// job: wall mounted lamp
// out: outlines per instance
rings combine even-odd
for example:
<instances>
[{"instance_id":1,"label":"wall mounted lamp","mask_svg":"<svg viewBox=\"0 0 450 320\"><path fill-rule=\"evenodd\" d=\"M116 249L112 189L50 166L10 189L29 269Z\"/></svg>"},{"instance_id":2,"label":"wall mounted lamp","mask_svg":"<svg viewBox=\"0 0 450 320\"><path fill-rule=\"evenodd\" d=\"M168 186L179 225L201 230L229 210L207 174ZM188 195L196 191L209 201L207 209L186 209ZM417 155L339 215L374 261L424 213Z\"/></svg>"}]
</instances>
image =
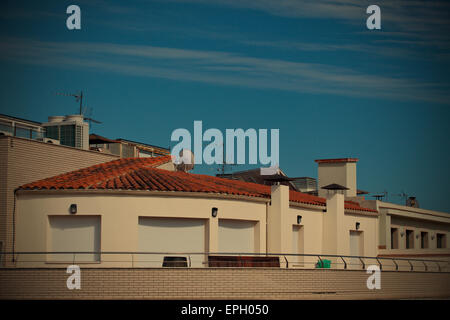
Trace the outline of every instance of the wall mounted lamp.
<instances>
[{"instance_id":1,"label":"wall mounted lamp","mask_svg":"<svg viewBox=\"0 0 450 320\"><path fill-rule=\"evenodd\" d=\"M404 232L402 232L400 234L402 238L404 236Z\"/></svg>"},{"instance_id":2,"label":"wall mounted lamp","mask_svg":"<svg viewBox=\"0 0 450 320\"><path fill-rule=\"evenodd\" d=\"M356 222L356 227L355 225L357 231L358 230L360 229L360 222Z\"/></svg>"},{"instance_id":3,"label":"wall mounted lamp","mask_svg":"<svg viewBox=\"0 0 450 320\"><path fill-rule=\"evenodd\" d=\"M218 212L218 208L214 207L212 209L212 217L215 217L213 218L217 217Z\"/></svg>"},{"instance_id":4,"label":"wall mounted lamp","mask_svg":"<svg viewBox=\"0 0 450 320\"><path fill-rule=\"evenodd\" d=\"M301 224L302 216L301 215L297 215L297 224Z\"/></svg>"},{"instance_id":5,"label":"wall mounted lamp","mask_svg":"<svg viewBox=\"0 0 450 320\"><path fill-rule=\"evenodd\" d=\"M70 215L71 214L76 214L77 212L77 204L71 204L69 208Z\"/></svg>"}]
</instances>

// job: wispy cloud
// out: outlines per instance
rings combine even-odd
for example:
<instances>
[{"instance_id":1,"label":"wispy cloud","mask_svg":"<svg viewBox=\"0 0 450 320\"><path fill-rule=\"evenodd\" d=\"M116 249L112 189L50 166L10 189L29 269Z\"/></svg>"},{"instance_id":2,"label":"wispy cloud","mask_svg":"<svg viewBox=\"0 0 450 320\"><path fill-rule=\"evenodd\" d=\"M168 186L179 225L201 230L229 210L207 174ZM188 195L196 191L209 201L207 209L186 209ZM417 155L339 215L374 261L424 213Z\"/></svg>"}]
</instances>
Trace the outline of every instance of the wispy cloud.
<instances>
[{"instance_id":1,"label":"wispy cloud","mask_svg":"<svg viewBox=\"0 0 450 320\"><path fill-rule=\"evenodd\" d=\"M374 2L367 0L282 0L277 1L269 0L159 0L167 2L194 4L201 4L207 6L220 6L238 9L257 10L272 15L293 18L334 19L359 26L354 34L367 34L366 42L356 44L349 34L341 34L339 40L330 39L313 42L298 41L298 39L284 40L266 38L262 39L257 34L245 34L245 30L238 32L234 30L214 30L212 26L208 29L191 26L176 27L160 25L161 31L187 38L199 38L228 41L239 45L270 47L288 50L328 52L358 52L400 59L441 59L446 56L446 51L450 51L450 21L447 16L450 11L450 2L431 0L385 0L379 3L382 10L382 20L383 30L379 32L372 32L365 29L366 7ZM145 24L135 29L144 32L153 31L154 25ZM134 13L133 17L139 16L146 22L152 13L141 12ZM127 28L139 22L115 25L119 28ZM97 21L114 27L114 22L108 21ZM422 55L425 47L432 49L426 56ZM122 14L126 14L129 9L124 6ZM120 7L116 6L115 13L120 12ZM165 10L164 15L169 14L169 20L171 15ZM140 0L144 3L149 1Z\"/></svg>"},{"instance_id":2,"label":"wispy cloud","mask_svg":"<svg viewBox=\"0 0 450 320\"><path fill-rule=\"evenodd\" d=\"M364 21L366 16L366 8L372 4L378 4L382 9L382 16L388 21L393 21L405 24L404 27L411 27L411 24L416 24L420 23L428 25L449 25L446 9L450 8L450 3L440 0L385 0L378 3L368 0L280 0L276 1L270 0L162 0L172 2L199 3L209 5L218 5L237 8L250 9L263 11L269 14L290 17L304 17L330 19L329 18L348 20L358 19Z\"/></svg>"},{"instance_id":3,"label":"wispy cloud","mask_svg":"<svg viewBox=\"0 0 450 320\"><path fill-rule=\"evenodd\" d=\"M59 68L81 68L141 77L161 78L182 81L190 81L231 86L241 86L262 89L285 90L304 93L341 95L406 100L430 101L449 104L449 84L439 84L395 76L365 74L348 68L336 67L331 65L250 57L228 52L190 50L140 45L122 45L110 43L69 42L65 43L17 39L18 38L1 40L2 49L0 58L28 64L42 65Z\"/></svg>"},{"instance_id":4,"label":"wispy cloud","mask_svg":"<svg viewBox=\"0 0 450 320\"><path fill-rule=\"evenodd\" d=\"M391 32L391 34L417 36L430 35L430 32L434 36L438 35L446 39L450 39L450 21L448 18L448 12L450 12L450 2L439 0L385 0L378 3L368 0L280 0L276 1L270 0L163 0L165 1L202 4L211 6L212 5L236 8L241 9L248 9L261 11L271 15L296 18L335 19L359 25L365 25L365 21L367 17L366 10L369 5L374 4L378 4L381 8L382 23L385 31Z\"/></svg>"},{"instance_id":5,"label":"wispy cloud","mask_svg":"<svg viewBox=\"0 0 450 320\"><path fill-rule=\"evenodd\" d=\"M401 45L413 43L415 41L407 41L398 43L396 40L377 40L367 44L345 43L308 42L290 41L268 41L248 40L244 40L240 42L249 46L269 47L283 50L305 52L318 52L322 53L346 52L350 52L366 54L371 56L375 55L399 59L418 59L423 60L424 56L419 53L421 52L409 49ZM396 46L392 46L393 43ZM428 58L432 59L433 57Z\"/></svg>"}]
</instances>

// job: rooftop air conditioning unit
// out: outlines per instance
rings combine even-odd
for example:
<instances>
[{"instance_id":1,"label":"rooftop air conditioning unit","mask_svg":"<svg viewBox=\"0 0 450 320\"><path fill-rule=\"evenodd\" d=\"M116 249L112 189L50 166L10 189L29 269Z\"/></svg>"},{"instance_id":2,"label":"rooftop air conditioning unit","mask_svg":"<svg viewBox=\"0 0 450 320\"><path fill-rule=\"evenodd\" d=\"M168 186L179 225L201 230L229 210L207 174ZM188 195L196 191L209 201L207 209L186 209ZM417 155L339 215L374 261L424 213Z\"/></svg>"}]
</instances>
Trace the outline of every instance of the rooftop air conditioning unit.
<instances>
[{"instance_id":1,"label":"rooftop air conditioning unit","mask_svg":"<svg viewBox=\"0 0 450 320\"><path fill-rule=\"evenodd\" d=\"M11 132L7 131L0 130L0 136L13 136L13 134Z\"/></svg>"},{"instance_id":2,"label":"rooftop air conditioning unit","mask_svg":"<svg viewBox=\"0 0 450 320\"><path fill-rule=\"evenodd\" d=\"M60 141L55 139L47 138L39 138L36 140L46 143L60 145Z\"/></svg>"}]
</instances>

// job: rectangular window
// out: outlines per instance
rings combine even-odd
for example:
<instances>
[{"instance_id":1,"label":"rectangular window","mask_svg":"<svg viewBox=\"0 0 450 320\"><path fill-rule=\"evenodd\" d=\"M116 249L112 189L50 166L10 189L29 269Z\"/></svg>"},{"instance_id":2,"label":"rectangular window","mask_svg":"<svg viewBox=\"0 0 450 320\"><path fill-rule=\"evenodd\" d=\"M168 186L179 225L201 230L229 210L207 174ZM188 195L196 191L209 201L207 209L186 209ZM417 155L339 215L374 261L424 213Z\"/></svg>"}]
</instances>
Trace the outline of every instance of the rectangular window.
<instances>
[{"instance_id":1,"label":"rectangular window","mask_svg":"<svg viewBox=\"0 0 450 320\"><path fill-rule=\"evenodd\" d=\"M447 235L438 233L436 234L437 244L437 248L446 248L446 236Z\"/></svg>"},{"instance_id":2,"label":"rectangular window","mask_svg":"<svg viewBox=\"0 0 450 320\"><path fill-rule=\"evenodd\" d=\"M391 249L398 249L398 243L399 245L398 236L398 228L391 228Z\"/></svg>"},{"instance_id":3,"label":"rectangular window","mask_svg":"<svg viewBox=\"0 0 450 320\"><path fill-rule=\"evenodd\" d=\"M406 249L413 249L414 247L414 231L412 230L406 230Z\"/></svg>"},{"instance_id":4,"label":"rectangular window","mask_svg":"<svg viewBox=\"0 0 450 320\"><path fill-rule=\"evenodd\" d=\"M428 248L429 247L428 242L428 232L421 232L421 248L424 249Z\"/></svg>"},{"instance_id":5,"label":"rectangular window","mask_svg":"<svg viewBox=\"0 0 450 320\"><path fill-rule=\"evenodd\" d=\"M15 136L25 138L31 138L31 131L30 129L17 126L15 128Z\"/></svg>"},{"instance_id":6,"label":"rectangular window","mask_svg":"<svg viewBox=\"0 0 450 320\"><path fill-rule=\"evenodd\" d=\"M14 130L11 124L9 123L4 122L0 122L0 131L8 132L9 133L13 134L14 132Z\"/></svg>"},{"instance_id":7,"label":"rectangular window","mask_svg":"<svg viewBox=\"0 0 450 320\"><path fill-rule=\"evenodd\" d=\"M100 252L100 216L49 216L50 234L50 246L49 251L54 252L62 252L58 254L51 254L49 261L68 262L92 262L100 260L100 255L94 252ZM90 252L88 253L75 253L77 252Z\"/></svg>"},{"instance_id":8,"label":"rectangular window","mask_svg":"<svg viewBox=\"0 0 450 320\"><path fill-rule=\"evenodd\" d=\"M44 136L43 132L42 131L32 130L32 137L30 138L35 139L43 138Z\"/></svg>"}]
</instances>

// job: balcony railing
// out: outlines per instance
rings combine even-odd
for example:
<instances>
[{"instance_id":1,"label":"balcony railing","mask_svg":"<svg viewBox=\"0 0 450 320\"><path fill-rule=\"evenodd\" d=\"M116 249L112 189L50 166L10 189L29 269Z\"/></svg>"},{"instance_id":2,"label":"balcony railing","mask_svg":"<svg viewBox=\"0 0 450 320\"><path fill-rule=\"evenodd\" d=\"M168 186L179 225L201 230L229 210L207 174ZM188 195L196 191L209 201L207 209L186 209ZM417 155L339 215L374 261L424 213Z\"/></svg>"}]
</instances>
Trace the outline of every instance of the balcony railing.
<instances>
[{"instance_id":1,"label":"balcony railing","mask_svg":"<svg viewBox=\"0 0 450 320\"><path fill-rule=\"evenodd\" d=\"M196 268L231 267L237 268L260 267L270 268L305 269L319 269L366 270L369 265L376 265L382 271L450 272L450 260L435 259L422 259L395 257L379 257L315 254L257 253L238 253L222 252L218 253L204 252L110 252L103 251L99 252L7 252L1 253L0 262L1 268L17 267L22 268L46 268L61 267L73 264L78 264L88 267L151 268L173 267Z\"/></svg>"}]
</instances>

